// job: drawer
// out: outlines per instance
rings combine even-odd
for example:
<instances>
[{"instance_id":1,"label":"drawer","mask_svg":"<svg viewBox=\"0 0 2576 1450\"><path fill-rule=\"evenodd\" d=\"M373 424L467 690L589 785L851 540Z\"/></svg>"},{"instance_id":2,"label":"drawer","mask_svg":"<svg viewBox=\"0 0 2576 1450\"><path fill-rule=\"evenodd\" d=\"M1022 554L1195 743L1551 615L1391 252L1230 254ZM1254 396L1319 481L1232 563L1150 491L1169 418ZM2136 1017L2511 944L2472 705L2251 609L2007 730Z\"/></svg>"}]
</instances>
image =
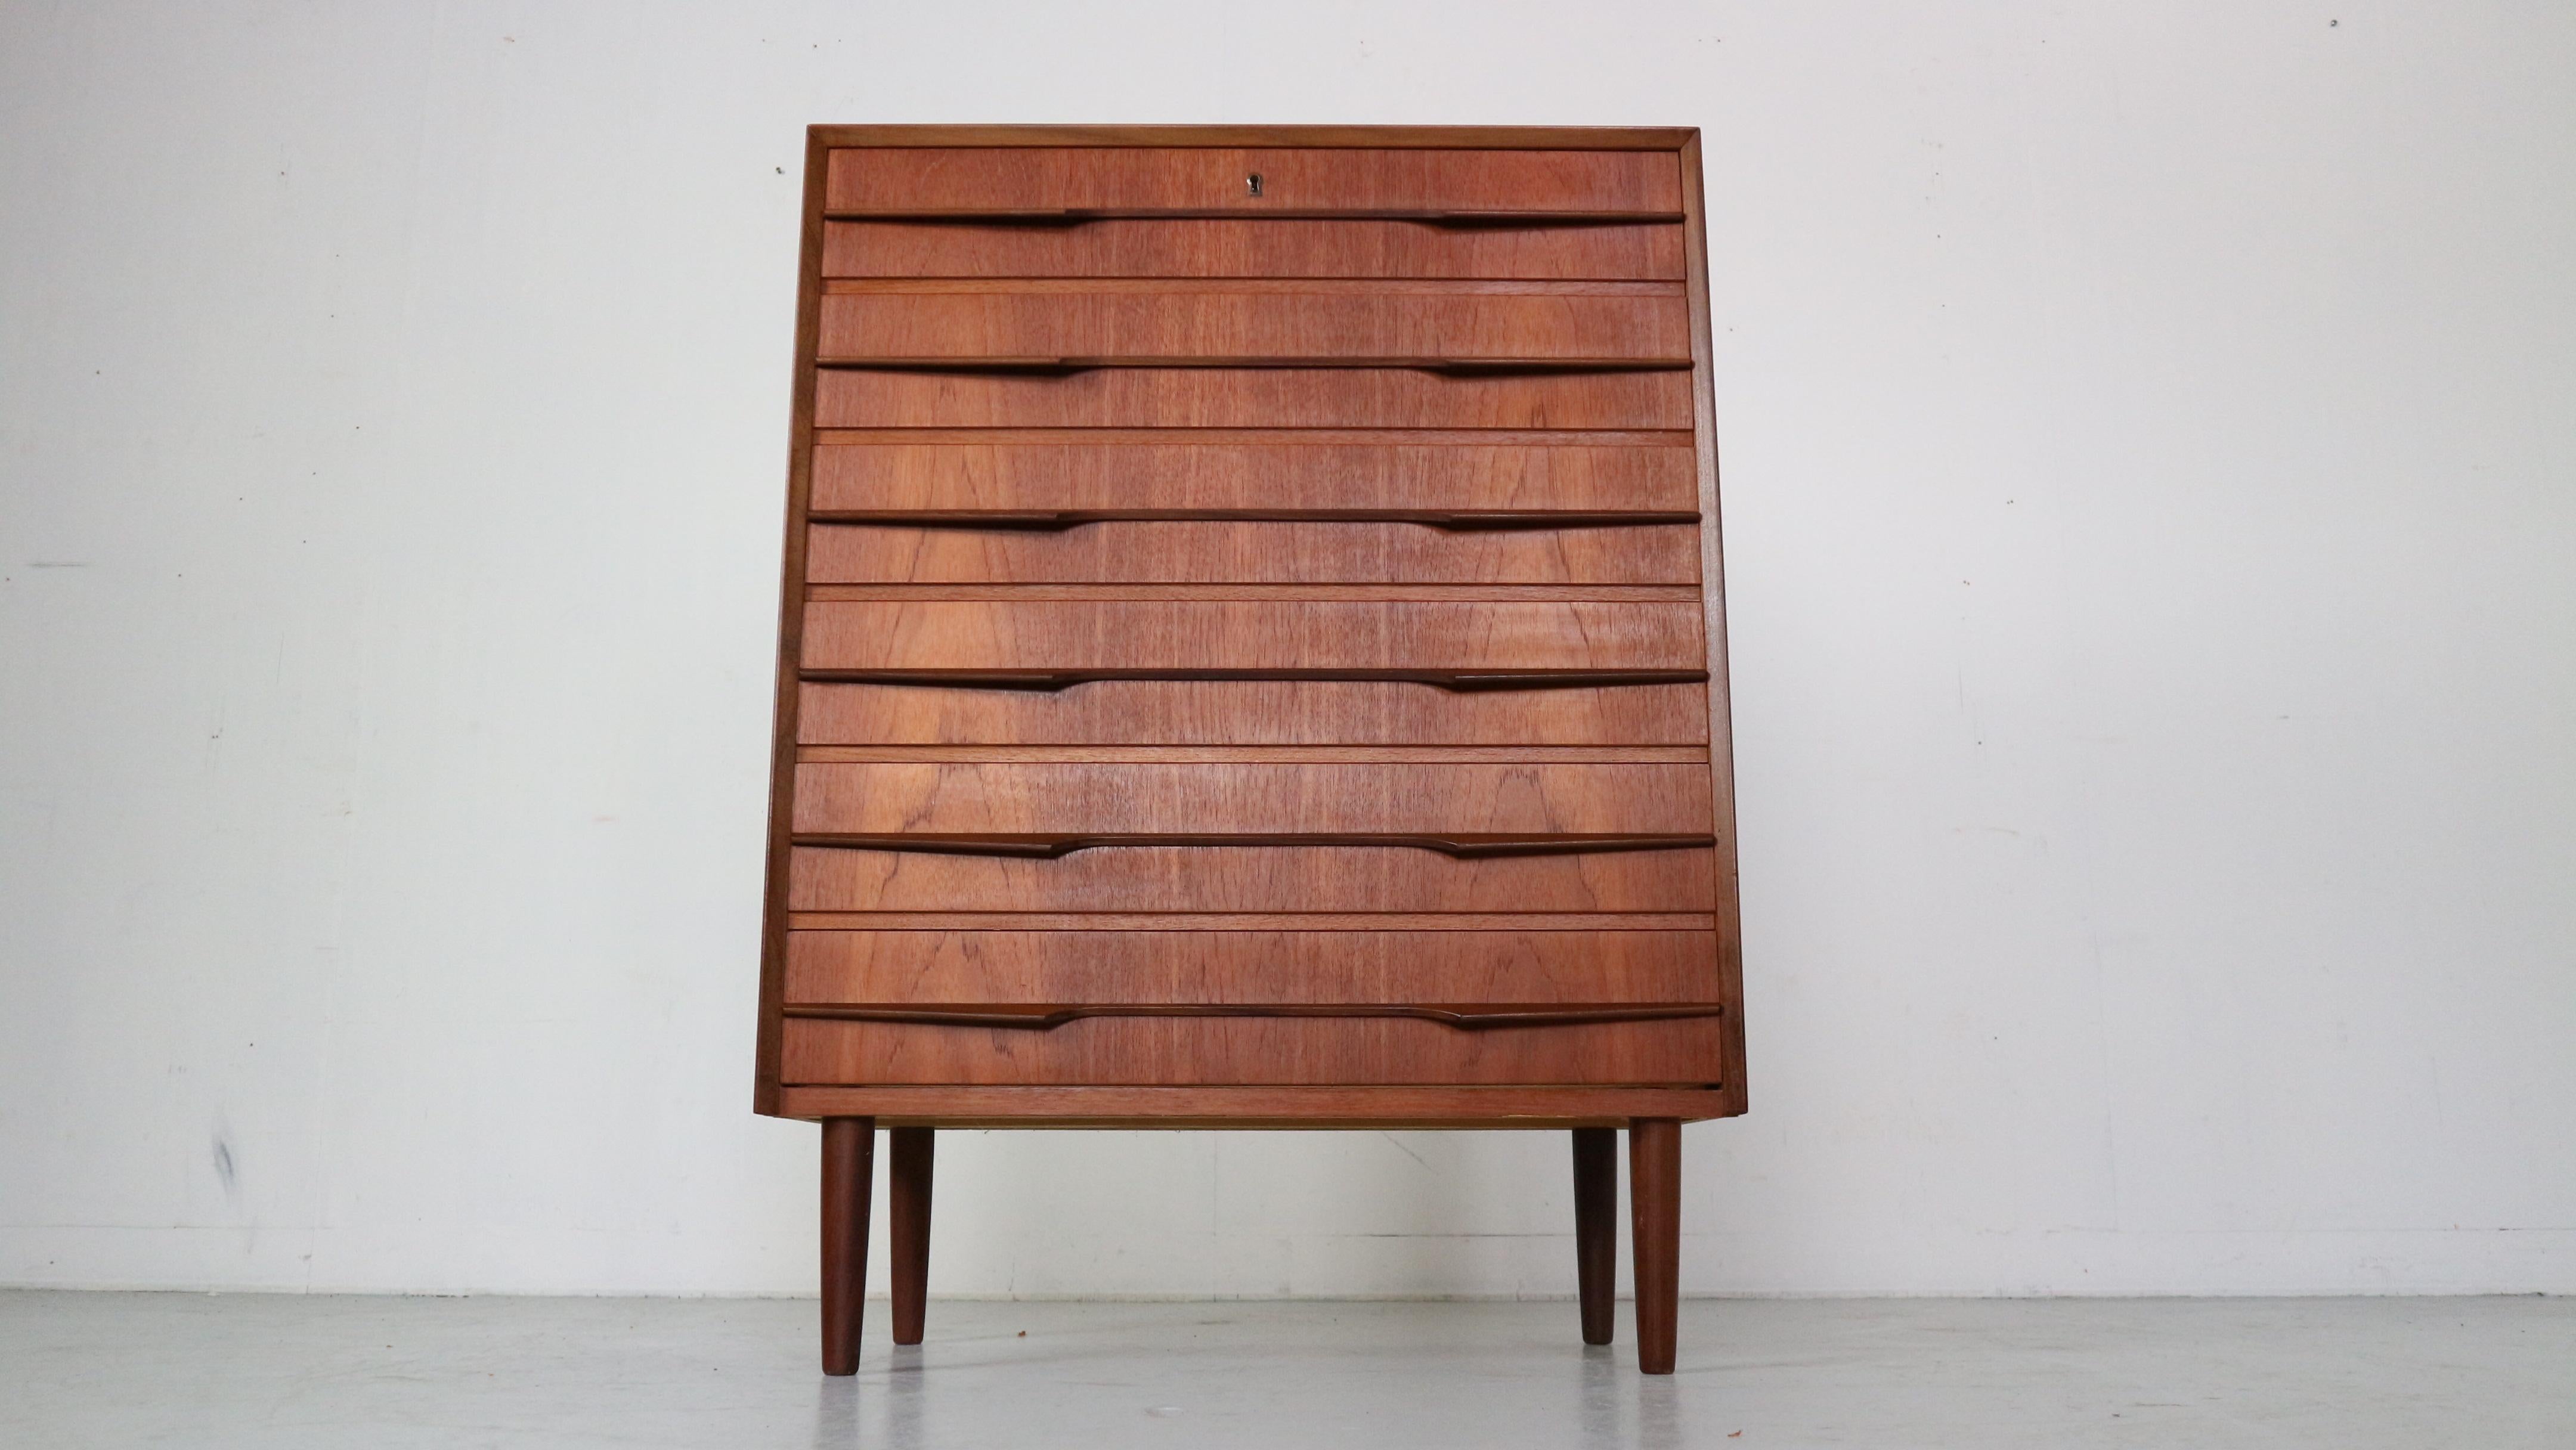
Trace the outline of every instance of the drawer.
<instances>
[{"instance_id":1,"label":"drawer","mask_svg":"<svg viewBox=\"0 0 2576 1450\"><path fill-rule=\"evenodd\" d=\"M1401 681L1103 680L1052 691L874 683L805 683L797 716L800 745L940 744L1357 745L1704 745L1708 738L1708 691L1704 682L1464 693Z\"/></svg>"},{"instance_id":2,"label":"drawer","mask_svg":"<svg viewBox=\"0 0 2576 1450\"><path fill-rule=\"evenodd\" d=\"M1090 1017L1042 1030L796 1019L785 1022L782 1079L795 1084L851 1083L1186 1085L1325 1084L1708 1084L1723 1077L1725 1023L1720 1016L1471 1030L1414 1018L1221 1017Z\"/></svg>"},{"instance_id":3,"label":"drawer","mask_svg":"<svg viewBox=\"0 0 2576 1450\"><path fill-rule=\"evenodd\" d=\"M800 841L815 835L964 838L995 835L1077 840L1093 837L1187 835L1264 836L1331 834L1414 836L1448 839L1509 838L1538 846L1568 837L1705 836L1712 830L1711 777L1706 764L1654 763L923 763L805 763L796 767L792 827Z\"/></svg>"},{"instance_id":4,"label":"drawer","mask_svg":"<svg viewBox=\"0 0 2576 1450\"><path fill-rule=\"evenodd\" d=\"M1600 1004L1715 1001L1722 995L1715 933L1706 931L1420 930L1266 931L885 931L803 930L788 934L784 999L790 1004L949 1003L1055 1004L1400 1003Z\"/></svg>"},{"instance_id":5,"label":"drawer","mask_svg":"<svg viewBox=\"0 0 2576 1450\"><path fill-rule=\"evenodd\" d=\"M921 443L902 434L848 435L813 449L811 509L819 514L941 514L975 511L1039 514L1092 511L1291 511L1310 515L1358 511L1475 514L1543 512L1697 514L1695 458L1687 439L1594 444L1579 435L1523 435L1508 441L1480 442L1474 433L1451 441L1300 441L1307 435L1077 434L1037 435L998 433Z\"/></svg>"},{"instance_id":6,"label":"drawer","mask_svg":"<svg viewBox=\"0 0 2576 1450\"><path fill-rule=\"evenodd\" d=\"M828 154L824 209L827 216L1021 215L1036 218L1086 212L1260 215L1373 214L1445 218L1681 218L1682 194L1679 160L1671 151L1141 147L848 148Z\"/></svg>"},{"instance_id":7,"label":"drawer","mask_svg":"<svg viewBox=\"0 0 2576 1450\"><path fill-rule=\"evenodd\" d=\"M1416 369L1098 368L1051 374L971 373L827 366L816 375L815 424L821 428L1309 428L1682 430L1693 426L1690 374L1686 371L1448 374Z\"/></svg>"},{"instance_id":8,"label":"drawer","mask_svg":"<svg viewBox=\"0 0 2576 1450\"><path fill-rule=\"evenodd\" d=\"M907 221L834 221L823 227L823 277L1028 278L1079 277L1427 278L1555 280L1680 280L1685 276L1684 229L1675 223L1449 227L1408 220L1094 218L1065 224Z\"/></svg>"},{"instance_id":9,"label":"drawer","mask_svg":"<svg viewBox=\"0 0 2576 1450\"><path fill-rule=\"evenodd\" d=\"M1089 280L1055 281L941 281L835 282L821 300L817 358L824 364L884 361L968 363L1429 363L1598 362L1688 368L1688 304L1679 284L1652 282L1442 282Z\"/></svg>"},{"instance_id":10,"label":"drawer","mask_svg":"<svg viewBox=\"0 0 2576 1450\"><path fill-rule=\"evenodd\" d=\"M805 607L802 665L809 671L940 672L1031 672L1034 684L1071 684L1085 672L1149 671L1464 672L1698 671L1706 668L1702 609L1696 602L1328 600L865 600L815 601Z\"/></svg>"},{"instance_id":11,"label":"drawer","mask_svg":"<svg viewBox=\"0 0 2576 1450\"><path fill-rule=\"evenodd\" d=\"M1714 851L1704 847L1566 855L1460 859L1427 848L1347 846L1128 846L1083 850L1049 860L808 846L790 852L788 907L792 911L909 912L1709 912L1717 899Z\"/></svg>"},{"instance_id":12,"label":"drawer","mask_svg":"<svg viewBox=\"0 0 2576 1450\"><path fill-rule=\"evenodd\" d=\"M975 527L971 521L927 527L865 524L818 524L810 532L806 577L812 582L1544 583L1689 584L1699 579L1699 536L1694 524L1525 528L1446 528L1408 522L1140 520L1111 518L1055 528Z\"/></svg>"}]
</instances>

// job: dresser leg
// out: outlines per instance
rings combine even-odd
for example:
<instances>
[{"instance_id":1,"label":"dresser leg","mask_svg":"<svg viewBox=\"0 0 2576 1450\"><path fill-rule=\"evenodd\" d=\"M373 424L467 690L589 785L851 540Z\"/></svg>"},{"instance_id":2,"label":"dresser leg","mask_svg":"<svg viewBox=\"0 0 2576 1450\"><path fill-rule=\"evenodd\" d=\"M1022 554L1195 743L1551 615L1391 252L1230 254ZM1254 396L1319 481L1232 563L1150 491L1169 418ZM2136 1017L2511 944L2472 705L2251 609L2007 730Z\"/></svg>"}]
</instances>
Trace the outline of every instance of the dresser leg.
<instances>
[{"instance_id":1,"label":"dresser leg","mask_svg":"<svg viewBox=\"0 0 2576 1450\"><path fill-rule=\"evenodd\" d=\"M892 1292L893 1340L898 1345L917 1345L923 1340L926 1305L926 1279L932 1217L934 1129L927 1127L889 1128L889 1215Z\"/></svg>"},{"instance_id":2,"label":"dresser leg","mask_svg":"<svg viewBox=\"0 0 2576 1450\"><path fill-rule=\"evenodd\" d=\"M1576 1245L1582 1338L1587 1345L1607 1345L1614 1338L1617 1181L1617 1130L1613 1128L1579 1128L1572 1130Z\"/></svg>"},{"instance_id":3,"label":"dresser leg","mask_svg":"<svg viewBox=\"0 0 2576 1450\"><path fill-rule=\"evenodd\" d=\"M1677 1119L1639 1118L1630 1125L1630 1184L1636 1308L1640 1369L1646 1374L1668 1374L1674 1371L1678 1294L1680 1165L1680 1125Z\"/></svg>"},{"instance_id":4,"label":"dresser leg","mask_svg":"<svg viewBox=\"0 0 2576 1450\"><path fill-rule=\"evenodd\" d=\"M822 1121L821 1252L822 1369L826 1375L852 1375L857 1370L864 1301L875 1120L870 1117L832 1117Z\"/></svg>"}]
</instances>

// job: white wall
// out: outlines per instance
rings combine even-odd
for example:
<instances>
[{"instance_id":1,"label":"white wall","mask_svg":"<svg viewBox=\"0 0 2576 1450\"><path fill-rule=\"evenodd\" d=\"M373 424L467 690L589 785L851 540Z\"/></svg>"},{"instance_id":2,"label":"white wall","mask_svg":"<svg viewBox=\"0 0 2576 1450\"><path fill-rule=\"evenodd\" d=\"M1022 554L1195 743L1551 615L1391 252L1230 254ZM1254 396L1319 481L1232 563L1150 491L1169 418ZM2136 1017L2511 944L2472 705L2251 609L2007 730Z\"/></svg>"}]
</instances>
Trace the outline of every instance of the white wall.
<instances>
[{"instance_id":1,"label":"white wall","mask_svg":"<svg viewBox=\"0 0 2576 1450\"><path fill-rule=\"evenodd\" d=\"M2576 11L2547 4L1654 4L859 6L385 4L10 5L0 23L0 1280L49 1284L608 1291L797 1291L810 1284L814 1130L748 1113L756 917L801 128L810 120L1692 123L1707 129L1740 763L1754 1116L1689 1130L1686 1285L1695 1291L2114 1292L2576 1289L2576 87ZM935 1288L974 1293L1558 1294L1572 1287L1564 1145L1558 1135L951 1135L943 1150Z\"/></svg>"}]
</instances>

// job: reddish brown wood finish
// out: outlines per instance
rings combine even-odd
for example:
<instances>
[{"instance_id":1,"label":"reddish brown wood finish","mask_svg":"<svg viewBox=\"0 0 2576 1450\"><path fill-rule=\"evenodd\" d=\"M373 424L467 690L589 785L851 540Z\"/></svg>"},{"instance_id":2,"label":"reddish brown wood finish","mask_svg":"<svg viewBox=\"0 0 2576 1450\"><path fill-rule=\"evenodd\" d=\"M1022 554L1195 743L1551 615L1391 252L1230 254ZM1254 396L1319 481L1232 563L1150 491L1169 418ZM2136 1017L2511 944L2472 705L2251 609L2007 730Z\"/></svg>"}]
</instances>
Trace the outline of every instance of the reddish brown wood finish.
<instances>
[{"instance_id":1,"label":"reddish brown wood finish","mask_svg":"<svg viewBox=\"0 0 2576 1450\"><path fill-rule=\"evenodd\" d=\"M1683 228L1671 223L1452 228L1411 220L1169 219L1157 218L1016 226L915 220L830 222L824 226L824 277L1015 278L1110 277L1159 278L1315 278L1604 280L1680 280L1683 276Z\"/></svg>"},{"instance_id":2,"label":"reddish brown wood finish","mask_svg":"<svg viewBox=\"0 0 2576 1450\"><path fill-rule=\"evenodd\" d=\"M1485 602L1253 600L819 601L806 609L803 664L808 671L1332 670L1698 670L1705 665L1701 610L1694 604L1514 600Z\"/></svg>"},{"instance_id":3,"label":"reddish brown wood finish","mask_svg":"<svg viewBox=\"0 0 2576 1450\"><path fill-rule=\"evenodd\" d=\"M1678 219L1682 204L1680 168L1670 151L1438 150L1294 147L1227 148L1087 147L993 149L883 147L832 153L823 208L831 216L1063 215L1069 212L1153 214L1504 216L1645 216Z\"/></svg>"},{"instance_id":4,"label":"reddish brown wood finish","mask_svg":"<svg viewBox=\"0 0 2576 1450\"><path fill-rule=\"evenodd\" d=\"M1640 1369L1647 1374L1668 1374L1674 1371L1677 1323L1680 1190L1680 1123L1673 1118L1640 1118L1630 1125L1630 1184L1635 1296Z\"/></svg>"},{"instance_id":5,"label":"reddish brown wood finish","mask_svg":"<svg viewBox=\"0 0 2576 1450\"><path fill-rule=\"evenodd\" d=\"M835 430L813 452L812 509L825 515L1157 510L1179 514L1261 510L1332 512L1466 511L1697 512L1701 506L1688 433L1137 430Z\"/></svg>"},{"instance_id":6,"label":"reddish brown wood finish","mask_svg":"<svg viewBox=\"0 0 2576 1450\"><path fill-rule=\"evenodd\" d=\"M956 428L1673 430L1691 427L1690 373L1681 371L1453 374L1410 368L1192 368L1102 367L1054 375L842 368L823 369L815 383L816 426L833 429Z\"/></svg>"},{"instance_id":7,"label":"reddish brown wood finish","mask_svg":"<svg viewBox=\"0 0 2576 1450\"><path fill-rule=\"evenodd\" d=\"M1579 1126L1624 1126L1639 1109L1688 1119L1717 1115L1724 1095L1705 1089L1523 1085L1499 1086L1190 1087L1186 1088L1079 1086L995 1087L940 1085L801 1086L781 1089L784 1115L812 1119L855 1113L874 1114L880 1122L965 1127L999 1126L1257 1128L1336 1127L1454 1127L1564 1129Z\"/></svg>"},{"instance_id":8,"label":"reddish brown wood finish","mask_svg":"<svg viewBox=\"0 0 2576 1450\"><path fill-rule=\"evenodd\" d=\"M849 523L814 526L807 577L814 582L1197 582L1692 583L1699 570L1697 530L1690 524L1455 530L1409 522L1110 520L1053 531L943 523L935 527Z\"/></svg>"},{"instance_id":9,"label":"reddish brown wood finish","mask_svg":"<svg viewBox=\"0 0 2576 1450\"><path fill-rule=\"evenodd\" d=\"M1715 889L1714 851L1706 848L1460 861L1428 850L1381 847L1206 847L1151 846L1087 851L1049 861L800 846L792 855L788 899L791 911L894 912L1667 912L1704 910Z\"/></svg>"},{"instance_id":10,"label":"reddish brown wood finish","mask_svg":"<svg viewBox=\"0 0 2576 1450\"><path fill-rule=\"evenodd\" d=\"M1042 1030L789 1019L781 1075L789 1084L1091 1084L1095 1085L1644 1084L1706 1086L1712 1082L1720 1017L1468 1031L1410 1018L1096 1017Z\"/></svg>"},{"instance_id":11,"label":"reddish brown wood finish","mask_svg":"<svg viewBox=\"0 0 2576 1450\"><path fill-rule=\"evenodd\" d=\"M1050 693L905 685L807 683L798 718L805 744L940 744L1087 745L1091 744L1398 745L1464 746L1618 744L1705 745L1707 722L1704 687L1695 683L1463 694L1405 682L1109 680Z\"/></svg>"},{"instance_id":12,"label":"reddish brown wood finish","mask_svg":"<svg viewBox=\"0 0 2576 1450\"><path fill-rule=\"evenodd\" d=\"M1612 1342L1614 1321L1617 1197L1617 1132L1609 1128L1577 1128L1571 1133L1578 1270L1578 1294L1583 1342L1602 1346Z\"/></svg>"},{"instance_id":13,"label":"reddish brown wood finish","mask_svg":"<svg viewBox=\"0 0 2576 1450\"><path fill-rule=\"evenodd\" d=\"M789 937L786 997L790 1004L845 1002L1138 1003L1382 1003L1429 1002L1599 1003L1715 1001L1720 987L1712 941L1703 933L1681 931L1566 931L796 931Z\"/></svg>"},{"instance_id":14,"label":"reddish brown wood finish","mask_svg":"<svg viewBox=\"0 0 2576 1450\"><path fill-rule=\"evenodd\" d=\"M1043 281L846 281L826 285L817 350L821 362L1059 363L1278 367L1312 363L1439 366L1523 362L1688 366L1687 304L1677 283L1356 282L1324 280L1179 282L1118 279Z\"/></svg>"},{"instance_id":15,"label":"reddish brown wood finish","mask_svg":"<svg viewBox=\"0 0 2576 1450\"><path fill-rule=\"evenodd\" d=\"M918 1345L924 1338L928 1259L931 1233L935 1130L925 1126L899 1126L889 1129L889 1224L893 1341L899 1345Z\"/></svg>"},{"instance_id":16,"label":"reddish brown wood finish","mask_svg":"<svg viewBox=\"0 0 2576 1450\"><path fill-rule=\"evenodd\" d=\"M1671 1369L1680 1123L1744 1105L1703 203L1694 133L1510 128L817 128L810 145L757 1107L840 1122L828 1130L827 1367L856 1354L850 1156L864 1253L864 1151L852 1121L892 1125L897 1340L920 1338L932 1128L942 1124L1457 1125L1573 1127L1585 1339L1607 1341L1616 1126L1630 1126L1643 1369Z\"/></svg>"},{"instance_id":17,"label":"reddish brown wood finish","mask_svg":"<svg viewBox=\"0 0 2576 1450\"><path fill-rule=\"evenodd\" d=\"M1701 833L1711 822L1706 766L1647 764L868 764L801 764L797 769L794 829L802 833L1189 833L1234 834L1356 833Z\"/></svg>"},{"instance_id":18,"label":"reddish brown wood finish","mask_svg":"<svg viewBox=\"0 0 2576 1450\"><path fill-rule=\"evenodd\" d=\"M864 1116L834 1116L823 1119L821 1189L821 1349L824 1374L849 1376L857 1370L864 1304L875 1120Z\"/></svg>"}]
</instances>

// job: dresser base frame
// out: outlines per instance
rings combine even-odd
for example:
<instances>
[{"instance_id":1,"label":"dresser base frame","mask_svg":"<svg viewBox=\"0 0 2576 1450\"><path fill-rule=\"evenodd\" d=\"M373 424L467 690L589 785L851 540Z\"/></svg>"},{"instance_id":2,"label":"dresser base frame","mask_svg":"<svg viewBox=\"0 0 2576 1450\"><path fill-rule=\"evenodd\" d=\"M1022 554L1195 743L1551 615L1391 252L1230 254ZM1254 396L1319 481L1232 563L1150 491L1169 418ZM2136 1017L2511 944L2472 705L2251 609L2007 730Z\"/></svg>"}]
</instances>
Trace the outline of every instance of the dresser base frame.
<instances>
[{"instance_id":1,"label":"dresser base frame","mask_svg":"<svg viewBox=\"0 0 2576 1450\"><path fill-rule=\"evenodd\" d=\"M1033 1118L939 1119L937 1126L1020 1127L1318 1127L1571 1128L1581 1334L1586 1345L1607 1345L1613 1337L1616 1236L1616 1134L1624 1126L1629 1138L1631 1223L1640 1372L1656 1376L1674 1372L1678 1287L1681 1118L1641 1117L1572 1123L1516 1115L1490 1119L1417 1122L1367 1119L1055 1119ZM915 1121L838 1113L822 1116L821 1233L821 1355L825 1375L855 1374L864 1308L874 1137L879 1125L890 1128L889 1215L894 1343L919 1345L924 1335L935 1126ZM887 1089L804 1089L808 1092L883 1094ZM1119 1089L1070 1089L1074 1092L1115 1092Z\"/></svg>"}]
</instances>

